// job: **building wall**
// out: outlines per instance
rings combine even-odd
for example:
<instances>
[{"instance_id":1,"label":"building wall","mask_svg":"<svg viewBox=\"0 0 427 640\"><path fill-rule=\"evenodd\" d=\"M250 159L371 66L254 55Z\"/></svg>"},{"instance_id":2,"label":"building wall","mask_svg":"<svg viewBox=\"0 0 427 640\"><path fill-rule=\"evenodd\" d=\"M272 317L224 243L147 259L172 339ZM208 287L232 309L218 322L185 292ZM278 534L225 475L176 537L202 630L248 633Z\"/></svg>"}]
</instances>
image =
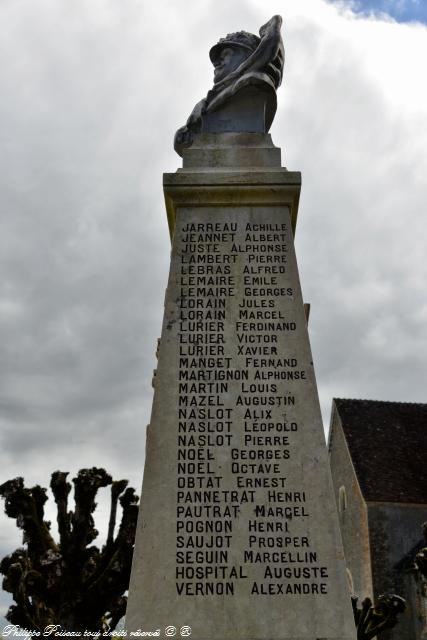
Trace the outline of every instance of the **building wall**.
<instances>
[{"instance_id":1,"label":"building wall","mask_svg":"<svg viewBox=\"0 0 427 640\"><path fill-rule=\"evenodd\" d=\"M334 405L332 415L329 445L330 462L335 495L347 567L353 584L353 593L359 598L359 602L366 597L372 597L373 591L371 572L371 562L368 523L368 513L366 505L361 493L348 450L338 414ZM344 487L346 499L346 508L343 508L343 497L340 493L340 487Z\"/></svg>"},{"instance_id":2,"label":"building wall","mask_svg":"<svg viewBox=\"0 0 427 640\"><path fill-rule=\"evenodd\" d=\"M421 587L416 582L414 572L402 569L401 561L415 546L422 538L421 524L427 520L427 505L417 505L401 503L368 503L368 518L370 533L370 541L374 597L387 593L395 593L406 599L407 609L401 618L399 625L392 632L382 634L383 640L419 640L427 638L425 608L427 601L420 592Z\"/></svg>"},{"instance_id":3,"label":"building wall","mask_svg":"<svg viewBox=\"0 0 427 640\"><path fill-rule=\"evenodd\" d=\"M405 620L404 624L408 629L408 637L413 637L417 640L427 640L427 580L419 573L414 572L406 575L405 580L405 592L407 597L408 611L405 616ZM395 634L394 638L399 638L398 634ZM409 635L413 632L413 636ZM408 616L410 620L406 619Z\"/></svg>"}]
</instances>

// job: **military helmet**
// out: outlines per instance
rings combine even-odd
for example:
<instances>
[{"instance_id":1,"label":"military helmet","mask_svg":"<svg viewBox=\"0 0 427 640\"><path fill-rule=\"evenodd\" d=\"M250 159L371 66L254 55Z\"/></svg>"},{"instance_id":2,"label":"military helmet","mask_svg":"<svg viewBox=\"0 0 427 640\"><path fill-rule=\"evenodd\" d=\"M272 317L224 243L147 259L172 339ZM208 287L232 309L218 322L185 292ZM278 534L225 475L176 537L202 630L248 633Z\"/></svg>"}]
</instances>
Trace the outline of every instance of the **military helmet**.
<instances>
[{"instance_id":1,"label":"military helmet","mask_svg":"<svg viewBox=\"0 0 427 640\"><path fill-rule=\"evenodd\" d=\"M256 50L261 40L259 37L251 33L244 31L241 31L229 34L224 38L222 38L210 49L209 54L211 60L214 65L222 49L229 47L240 47L248 50L249 55Z\"/></svg>"}]
</instances>

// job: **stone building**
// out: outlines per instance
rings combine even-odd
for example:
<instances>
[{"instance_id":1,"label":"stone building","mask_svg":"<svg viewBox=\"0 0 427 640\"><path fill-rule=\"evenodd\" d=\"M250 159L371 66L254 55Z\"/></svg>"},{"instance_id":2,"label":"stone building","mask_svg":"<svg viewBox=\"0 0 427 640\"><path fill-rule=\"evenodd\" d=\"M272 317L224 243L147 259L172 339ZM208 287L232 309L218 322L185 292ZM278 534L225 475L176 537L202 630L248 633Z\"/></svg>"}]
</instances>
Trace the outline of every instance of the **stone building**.
<instances>
[{"instance_id":1,"label":"stone building","mask_svg":"<svg viewBox=\"0 0 427 640\"><path fill-rule=\"evenodd\" d=\"M374 599L385 593L395 593L407 599L407 608L398 626L392 631L381 635L382 640L427 640L427 585L413 568L414 554L424 545L421 525L427 520L427 404L338 399L333 399L329 448L332 475L351 591L362 600L368 596Z\"/></svg>"}]
</instances>

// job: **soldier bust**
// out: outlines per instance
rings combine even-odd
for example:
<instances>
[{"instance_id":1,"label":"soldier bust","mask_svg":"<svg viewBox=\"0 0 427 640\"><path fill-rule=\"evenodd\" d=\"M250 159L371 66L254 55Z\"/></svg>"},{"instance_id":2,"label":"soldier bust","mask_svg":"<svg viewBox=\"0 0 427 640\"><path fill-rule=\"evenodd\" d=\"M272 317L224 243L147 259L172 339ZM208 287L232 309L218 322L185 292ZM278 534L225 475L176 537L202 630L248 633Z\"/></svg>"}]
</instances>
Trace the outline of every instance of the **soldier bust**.
<instances>
[{"instance_id":1,"label":"soldier bust","mask_svg":"<svg viewBox=\"0 0 427 640\"><path fill-rule=\"evenodd\" d=\"M196 104L185 126L181 127L175 134L174 147L177 153L182 156L183 149L192 146L195 133L247 132L267 133L273 121L277 106L276 90L281 84L284 61L284 49L280 31L282 20L280 16L276 15L259 29L259 36L243 31L229 34L212 47L209 54L214 67L214 85L205 98Z\"/></svg>"}]
</instances>

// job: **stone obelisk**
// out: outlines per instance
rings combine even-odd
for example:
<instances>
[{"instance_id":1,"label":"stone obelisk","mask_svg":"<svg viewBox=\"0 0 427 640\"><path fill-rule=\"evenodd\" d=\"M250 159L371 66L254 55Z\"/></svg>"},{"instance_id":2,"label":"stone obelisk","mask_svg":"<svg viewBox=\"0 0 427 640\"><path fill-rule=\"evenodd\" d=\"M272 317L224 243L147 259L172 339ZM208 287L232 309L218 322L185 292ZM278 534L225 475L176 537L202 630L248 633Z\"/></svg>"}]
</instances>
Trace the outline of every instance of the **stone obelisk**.
<instances>
[{"instance_id":1,"label":"stone obelisk","mask_svg":"<svg viewBox=\"0 0 427 640\"><path fill-rule=\"evenodd\" d=\"M209 51L215 67L215 86L194 109L188 121L175 135L175 148L183 158L183 168L164 176L164 191L172 243L171 269L168 281L151 420L148 427L146 461L126 623L129 632L158 637L192 637L198 640L351 640L355 635L343 556L293 242L301 182L299 173L281 168L280 150L274 146L268 132L276 110L276 90L281 80L284 57L279 15L260 28L260 37L243 31L227 35Z\"/></svg>"}]
</instances>

